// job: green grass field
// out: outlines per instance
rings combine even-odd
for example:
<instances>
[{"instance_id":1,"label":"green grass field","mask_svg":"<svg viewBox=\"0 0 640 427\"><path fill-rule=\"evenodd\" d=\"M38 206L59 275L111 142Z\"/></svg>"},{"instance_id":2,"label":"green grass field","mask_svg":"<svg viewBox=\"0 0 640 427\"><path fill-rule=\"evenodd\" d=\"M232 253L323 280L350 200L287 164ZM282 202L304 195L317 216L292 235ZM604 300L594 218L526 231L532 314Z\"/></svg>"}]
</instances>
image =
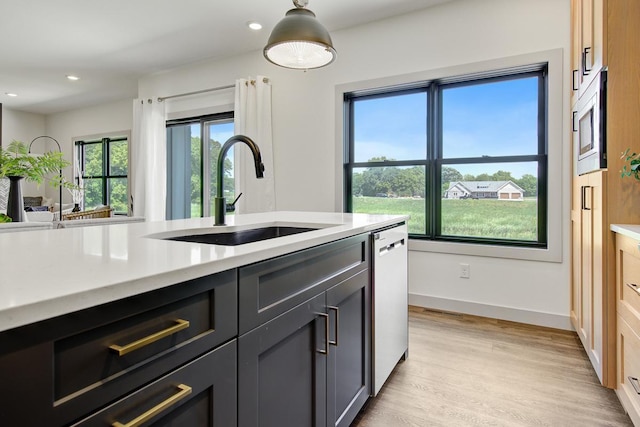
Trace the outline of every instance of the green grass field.
<instances>
[{"instance_id":1,"label":"green grass field","mask_svg":"<svg viewBox=\"0 0 640 427\"><path fill-rule=\"evenodd\" d=\"M442 235L481 237L533 241L537 241L537 201L534 197L521 202L492 200L487 199L481 200L468 199L464 200L442 200ZM409 233L425 234L425 199L382 198L374 197L354 197L353 202L353 211L361 213L394 214L407 214L411 216L409 223Z\"/></svg>"}]
</instances>

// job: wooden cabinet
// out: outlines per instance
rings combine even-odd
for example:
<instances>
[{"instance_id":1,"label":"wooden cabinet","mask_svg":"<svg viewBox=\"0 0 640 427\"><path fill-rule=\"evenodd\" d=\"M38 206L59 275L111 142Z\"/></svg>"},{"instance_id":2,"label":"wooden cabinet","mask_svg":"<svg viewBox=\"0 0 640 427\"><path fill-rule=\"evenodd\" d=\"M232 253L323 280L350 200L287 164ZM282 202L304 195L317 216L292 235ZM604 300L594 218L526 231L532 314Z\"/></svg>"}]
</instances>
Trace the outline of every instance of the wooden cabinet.
<instances>
[{"instance_id":1,"label":"wooden cabinet","mask_svg":"<svg viewBox=\"0 0 640 427\"><path fill-rule=\"evenodd\" d=\"M240 269L240 313L246 313L247 319L241 321L241 330L250 329L239 337L238 418L240 426L280 426L284 425L349 426L370 395L371 357L371 314L368 236L364 235L248 266ZM309 298L300 303L299 298Z\"/></svg>"},{"instance_id":2,"label":"wooden cabinet","mask_svg":"<svg viewBox=\"0 0 640 427\"><path fill-rule=\"evenodd\" d=\"M617 317L617 359L616 392L621 402L635 425L640 425L640 245L640 241L617 233L616 238L616 295Z\"/></svg>"},{"instance_id":3,"label":"wooden cabinet","mask_svg":"<svg viewBox=\"0 0 640 427\"><path fill-rule=\"evenodd\" d=\"M608 232L604 227L606 223L603 194L606 182L606 172L596 172L576 177L574 183L572 214L572 242L574 247L572 265L571 319L600 381L603 381L605 355L605 328L604 315L606 311L605 287L604 249Z\"/></svg>"},{"instance_id":4,"label":"wooden cabinet","mask_svg":"<svg viewBox=\"0 0 640 427\"><path fill-rule=\"evenodd\" d=\"M640 115L640 77L636 60L640 57L640 2L636 0L572 0L572 68L579 71L573 74L576 90L572 91L572 107L603 65L608 69L606 95L606 143L607 169L578 177L575 168L576 141L573 140L571 233L572 257L571 318L602 384L611 388L616 387L616 348L617 344L615 244L614 234L610 230L610 224L629 224L640 223L640 216L637 205L640 200L640 185L632 178L622 178L619 172L624 165L620 156L627 148L640 153L640 129L637 125ZM592 47L584 58L583 54L586 47ZM583 202L589 210L583 209Z\"/></svg>"},{"instance_id":5,"label":"wooden cabinet","mask_svg":"<svg viewBox=\"0 0 640 427\"><path fill-rule=\"evenodd\" d=\"M572 97L572 105L577 100L606 63L607 53L606 37L607 29L607 17L606 12L607 0L571 0L571 36Z\"/></svg>"},{"instance_id":6,"label":"wooden cabinet","mask_svg":"<svg viewBox=\"0 0 640 427\"><path fill-rule=\"evenodd\" d=\"M139 397L148 392L133 393L139 388L155 381L237 336L237 291L236 270L232 270L133 297L0 333L0 377L3 385L0 389L0 425L49 426L67 425L88 416L97 410L122 399L127 401L115 409L119 422L146 405L139 402ZM219 386L218 393L235 393L235 370L232 379L226 378ZM230 358L223 363L235 363L235 348L232 355L227 350L212 358L219 361L222 356ZM154 386L149 389L159 396L169 393L164 399L171 399L171 394L164 385L158 389ZM132 402L136 403L131 411L120 412ZM193 374L184 378L184 384L197 390L188 380ZM200 382L203 390L213 385ZM24 402L29 402L29 411L25 410Z\"/></svg>"}]
</instances>

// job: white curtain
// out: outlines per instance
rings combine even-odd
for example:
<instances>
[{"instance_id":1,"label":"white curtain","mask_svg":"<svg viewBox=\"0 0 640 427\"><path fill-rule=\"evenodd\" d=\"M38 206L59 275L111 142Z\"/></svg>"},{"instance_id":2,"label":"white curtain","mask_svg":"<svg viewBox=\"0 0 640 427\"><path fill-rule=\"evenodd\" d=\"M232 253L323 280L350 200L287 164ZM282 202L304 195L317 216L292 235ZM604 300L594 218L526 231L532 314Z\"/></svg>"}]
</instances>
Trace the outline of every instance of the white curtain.
<instances>
[{"instance_id":1,"label":"white curtain","mask_svg":"<svg viewBox=\"0 0 640 427\"><path fill-rule=\"evenodd\" d=\"M166 117L164 103L149 99L145 100L136 99L133 104L134 116L131 150L131 169L130 180L133 210L133 215L145 217L146 221L154 221L165 220L166 200Z\"/></svg>"},{"instance_id":2,"label":"white curtain","mask_svg":"<svg viewBox=\"0 0 640 427\"><path fill-rule=\"evenodd\" d=\"M253 159L249 149L242 143L234 145L234 159L236 195L243 193L236 206L236 213L247 213L271 211L275 210L275 195L271 115L271 86L267 77L257 76L256 80L248 79L240 79L236 80L234 115L234 133L250 137L259 147L265 169L263 179L256 179Z\"/></svg>"}]
</instances>

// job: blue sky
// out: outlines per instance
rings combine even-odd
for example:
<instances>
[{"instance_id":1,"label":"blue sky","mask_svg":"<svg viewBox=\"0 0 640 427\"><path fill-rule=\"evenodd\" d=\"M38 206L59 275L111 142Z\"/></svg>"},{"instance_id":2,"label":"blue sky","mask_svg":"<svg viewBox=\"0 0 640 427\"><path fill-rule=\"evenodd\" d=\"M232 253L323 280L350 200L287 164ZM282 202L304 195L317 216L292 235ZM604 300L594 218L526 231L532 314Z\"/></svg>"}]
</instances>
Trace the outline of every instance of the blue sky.
<instances>
[{"instance_id":1,"label":"blue sky","mask_svg":"<svg viewBox=\"0 0 640 427\"><path fill-rule=\"evenodd\" d=\"M443 90L443 154L445 158L537 154L537 76L468 86L451 87ZM384 156L398 160L424 159L426 148L426 93L416 93L407 95L356 101L354 117L356 125L355 140L355 161L366 161L373 157ZM485 172L491 174L501 169L511 171L514 177L519 178L525 172L537 176L535 163L521 164L500 164L455 166L462 173L479 174Z\"/></svg>"}]
</instances>

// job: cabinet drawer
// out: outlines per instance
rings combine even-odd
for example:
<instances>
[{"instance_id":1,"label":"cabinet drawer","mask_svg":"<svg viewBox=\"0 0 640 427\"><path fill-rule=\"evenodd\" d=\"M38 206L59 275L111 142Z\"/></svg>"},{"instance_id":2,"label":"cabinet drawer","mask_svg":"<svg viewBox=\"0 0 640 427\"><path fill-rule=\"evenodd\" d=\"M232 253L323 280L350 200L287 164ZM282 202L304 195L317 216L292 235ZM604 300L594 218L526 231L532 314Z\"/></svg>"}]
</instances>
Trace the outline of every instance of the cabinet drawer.
<instances>
[{"instance_id":1,"label":"cabinet drawer","mask_svg":"<svg viewBox=\"0 0 640 427\"><path fill-rule=\"evenodd\" d=\"M64 425L114 401L122 396L231 339L237 335L237 278L236 269L193 280L166 288L56 318L0 334L0 376L7 387L0 387L0 401L5 402L0 409L0 425L11 425ZM21 336L35 342L22 343L23 348L3 348L3 343L15 347ZM25 415L19 402L30 401L32 410Z\"/></svg>"},{"instance_id":2,"label":"cabinet drawer","mask_svg":"<svg viewBox=\"0 0 640 427\"><path fill-rule=\"evenodd\" d=\"M135 420L140 420L146 425L157 427L164 426L211 426L232 427L237 424L236 405L236 366L237 342L234 340L221 347L195 360L74 425L78 427L107 426L125 426Z\"/></svg>"},{"instance_id":3,"label":"cabinet drawer","mask_svg":"<svg viewBox=\"0 0 640 427\"><path fill-rule=\"evenodd\" d=\"M242 334L279 315L345 279L368 267L368 235L360 235L258 263L240 268L239 273L239 334Z\"/></svg>"},{"instance_id":4,"label":"cabinet drawer","mask_svg":"<svg viewBox=\"0 0 640 427\"><path fill-rule=\"evenodd\" d=\"M625 409L634 423L634 425L640 425L640 339L627 322L620 316L618 316L618 333L617 348L618 375L616 392Z\"/></svg>"},{"instance_id":5,"label":"cabinet drawer","mask_svg":"<svg viewBox=\"0 0 640 427\"><path fill-rule=\"evenodd\" d=\"M616 238L616 246L618 253L618 268L616 296L617 298L617 310L635 331L640 331L640 250L638 241L622 235L618 234Z\"/></svg>"}]
</instances>

